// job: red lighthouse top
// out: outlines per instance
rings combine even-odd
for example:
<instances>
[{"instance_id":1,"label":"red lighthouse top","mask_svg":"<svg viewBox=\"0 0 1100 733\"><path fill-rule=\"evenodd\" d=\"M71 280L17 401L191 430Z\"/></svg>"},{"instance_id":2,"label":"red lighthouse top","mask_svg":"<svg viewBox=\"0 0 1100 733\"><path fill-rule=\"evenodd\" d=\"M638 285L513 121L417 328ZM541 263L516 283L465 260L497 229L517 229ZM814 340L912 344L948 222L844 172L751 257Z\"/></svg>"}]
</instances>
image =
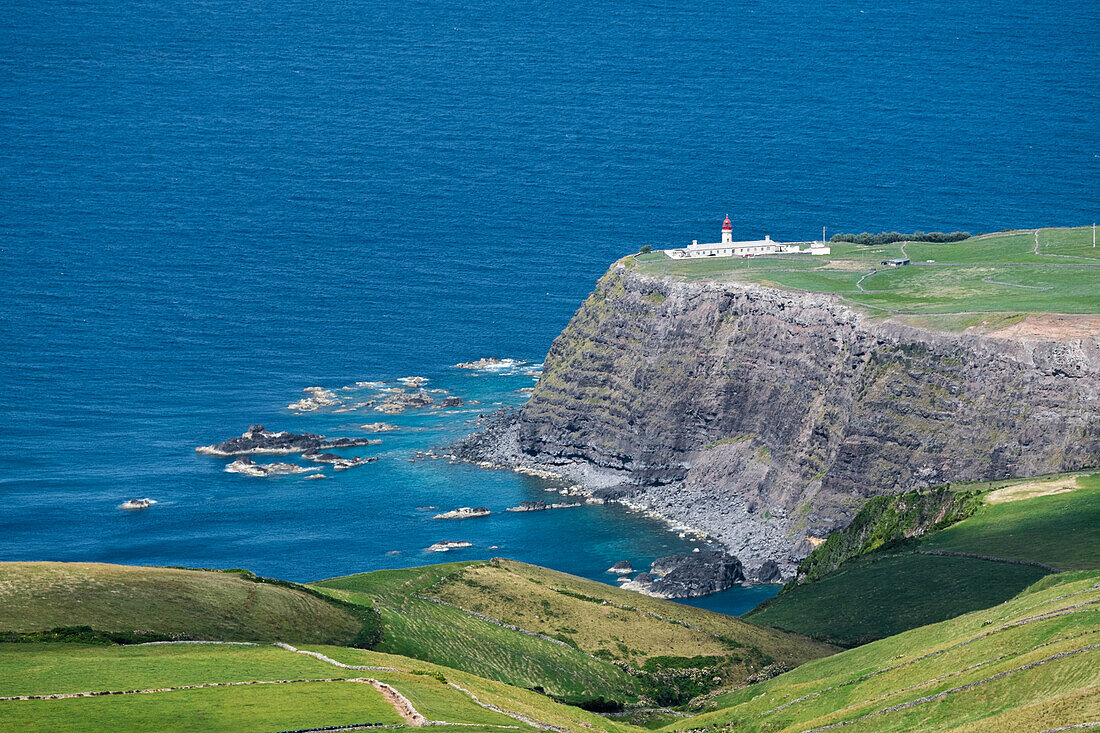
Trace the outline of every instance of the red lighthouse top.
<instances>
[{"instance_id":1,"label":"red lighthouse top","mask_svg":"<svg viewBox=\"0 0 1100 733\"><path fill-rule=\"evenodd\" d=\"M730 220L728 216L724 220L722 227L723 231L732 231L732 225Z\"/></svg>"}]
</instances>

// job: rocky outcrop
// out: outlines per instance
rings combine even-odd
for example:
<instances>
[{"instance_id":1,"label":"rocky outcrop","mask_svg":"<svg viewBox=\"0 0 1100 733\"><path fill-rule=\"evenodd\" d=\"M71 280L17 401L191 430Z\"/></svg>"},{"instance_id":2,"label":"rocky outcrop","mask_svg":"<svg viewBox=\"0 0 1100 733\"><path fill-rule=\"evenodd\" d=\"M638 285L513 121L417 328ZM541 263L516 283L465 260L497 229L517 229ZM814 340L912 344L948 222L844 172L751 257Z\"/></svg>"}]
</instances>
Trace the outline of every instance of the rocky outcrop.
<instances>
[{"instance_id":1,"label":"rocky outcrop","mask_svg":"<svg viewBox=\"0 0 1100 733\"><path fill-rule=\"evenodd\" d=\"M346 470L379 460L378 456L366 457L357 456L345 457L330 453L305 453L301 458L318 463L324 463L331 464L334 470L339 471Z\"/></svg>"},{"instance_id":2,"label":"rocky outcrop","mask_svg":"<svg viewBox=\"0 0 1100 733\"><path fill-rule=\"evenodd\" d=\"M460 519L475 518L489 516L492 512L486 507L460 507L460 508L450 511L434 515L433 519Z\"/></svg>"},{"instance_id":3,"label":"rocky outcrop","mask_svg":"<svg viewBox=\"0 0 1100 733\"><path fill-rule=\"evenodd\" d=\"M272 463L262 464L254 462L251 458L246 455L238 458L226 466L225 471L231 473L237 473L245 475L260 477L306 473L319 471L321 469L314 467L306 467L291 463Z\"/></svg>"},{"instance_id":4,"label":"rocky outcrop","mask_svg":"<svg viewBox=\"0 0 1100 733\"><path fill-rule=\"evenodd\" d=\"M811 548L806 536L822 537L849 522L866 498L949 482L1067 471L1100 464L1100 328L1052 332L1018 328L989 333L941 332L857 311L832 295L784 291L750 283L684 282L635 275L619 264L604 277L551 348L535 393L521 411L493 419L490 428L454 448L459 458L552 470L584 485L591 494L640 506L710 535L753 568L773 559L786 579Z\"/></svg>"},{"instance_id":5,"label":"rocky outcrop","mask_svg":"<svg viewBox=\"0 0 1100 733\"><path fill-rule=\"evenodd\" d=\"M317 452L323 450L371 445L380 442L374 439L358 438L339 438L327 439L321 435L307 433L297 434L285 431L277 432L268 431L261 425L253 425L241 437L235 437L218 444L198 447L195 451L205 454L225 457L254 454L284 454Z\"/></svg>"},{"instance_id":6,"label":"rocky outcrop","mask_svg":"<svg viewBox=\"0 0 1100 733\"><path fill-rule=\"evenodd\" d=\"M737 558L723 552L706 550L686 555L673 555L657 559L652 564L649 572L640 574L620 587L667 599L704 596L727 589L746 580L743 566Z\"/></svg>"}]
</instances>

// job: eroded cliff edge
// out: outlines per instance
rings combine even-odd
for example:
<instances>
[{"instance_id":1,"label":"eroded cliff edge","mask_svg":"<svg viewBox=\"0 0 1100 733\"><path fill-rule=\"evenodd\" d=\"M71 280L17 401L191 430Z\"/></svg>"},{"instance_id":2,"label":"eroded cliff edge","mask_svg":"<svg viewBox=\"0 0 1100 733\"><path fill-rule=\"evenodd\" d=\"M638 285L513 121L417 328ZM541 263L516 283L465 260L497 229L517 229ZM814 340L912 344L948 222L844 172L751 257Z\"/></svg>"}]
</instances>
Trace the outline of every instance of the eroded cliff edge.
<instances>
[{"instance_id":1,"label":"eroded cliff edge","mask_svg":"<svg viewBox=\"0 0 1100 733\"><path fill-rule=\"evenodd\" d=\"M710 533L750 567L775 559L787 577L810 548L807 537L820 537L848 522L867 497L960 480L979 480L1074 470L1100 464L1100 329L1079 324L1068 334L1040 328L1009 329L999 333L954 333L929 330L857 311L831 295L795 292L738 282L684 282L636 275L620 262L605 275L549 351L541 380L522 411L500 418L455 449L468 460L549 468L579 480L595 494L622 499Z\"/></svg>"}]
</instances>

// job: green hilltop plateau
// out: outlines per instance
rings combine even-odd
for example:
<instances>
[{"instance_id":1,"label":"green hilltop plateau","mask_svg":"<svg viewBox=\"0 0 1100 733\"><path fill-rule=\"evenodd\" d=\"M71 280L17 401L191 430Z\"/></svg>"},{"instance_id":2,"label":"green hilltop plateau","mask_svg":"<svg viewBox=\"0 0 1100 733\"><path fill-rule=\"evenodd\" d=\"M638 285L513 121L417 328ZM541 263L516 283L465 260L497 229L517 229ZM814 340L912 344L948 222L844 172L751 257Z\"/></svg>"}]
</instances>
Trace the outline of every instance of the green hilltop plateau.
<instances>
[{"instance_id":1,"label":"green hilltop plateau","mask_svg":"<svg viewBox=\"0 0 1100 733\"><path fill-rule=\"evenodd\" d=\"M972 326L1004 326L1022 318L1022 314L1037 312L1076 314L1100 314L1100 247L1093 247L1091 227L1007 231L977 236L958 242L898 242L881 246L831 241L829 256L812 256L805 254L770 255L750 258L730 257L671 259L659 251L631 256L625 262L640 274L686 280L725 279L758 283L786 289L839 294L845 302L882 313L938 316L920 320L920 324L956 330ZM908 258L911 264L897 268L883 263L898 258ZM992 321L980 314L1004 313ZM966 317L944 318L948 313Z\"/></svg>"}]
</instances>

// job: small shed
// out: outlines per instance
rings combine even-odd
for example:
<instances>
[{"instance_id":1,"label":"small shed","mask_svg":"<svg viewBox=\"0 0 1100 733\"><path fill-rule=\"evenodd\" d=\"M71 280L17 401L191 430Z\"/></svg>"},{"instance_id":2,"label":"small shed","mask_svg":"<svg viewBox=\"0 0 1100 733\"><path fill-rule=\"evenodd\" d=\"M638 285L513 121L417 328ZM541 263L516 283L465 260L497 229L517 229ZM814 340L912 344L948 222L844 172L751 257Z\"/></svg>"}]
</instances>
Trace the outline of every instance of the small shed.
<instances>
[{"instance_id":1,"label":"small shed","mask_svg":"<svg viewBox=\"0 0 1100 733\"><path fill-rule=\"evenodd\" d=\"M880 263L885 266L898 267L905 266L910 264L910 258L893 258L895 259L885 260Z\"/></svg>"}]
</instances>

